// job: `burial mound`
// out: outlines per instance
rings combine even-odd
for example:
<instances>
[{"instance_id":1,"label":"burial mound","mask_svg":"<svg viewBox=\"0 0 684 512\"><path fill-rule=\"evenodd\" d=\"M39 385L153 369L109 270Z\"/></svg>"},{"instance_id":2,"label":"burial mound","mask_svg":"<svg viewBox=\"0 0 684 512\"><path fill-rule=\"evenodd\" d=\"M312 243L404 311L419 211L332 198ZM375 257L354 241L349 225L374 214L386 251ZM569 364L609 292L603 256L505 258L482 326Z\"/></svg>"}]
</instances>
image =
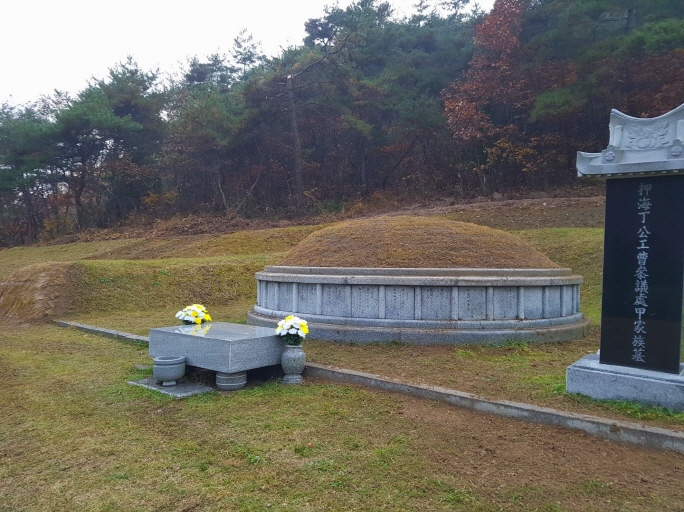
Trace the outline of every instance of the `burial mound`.
<instances>
[{"instance_id":1,"label":"burial mound","mask_svg":"<svg viewBox=\"0 0 684 512\"><path fill-rule=\"evenodd\" d=\"M478 225L431 217L384 216L379 217L342 222L314 232L292 249L281 262L281 266L314 267L410 268L487 268L550 269L559 267L546 256L512 234Z\"/></svg>"},{"instance_id":2,"label":"burial mound","mask_svg":"<svg viewBox=\"0 0 684 512\"><path fill-rule=\"evenodd\" d=\"M577 339L585 334L588 324L579 309L579 287L583 277L572 274L571 269L561 268L546 256L511 234L482 226L430 217L385 216L344 222L314 232L292 249L277 266L270 266L256 274L258 286L257 303L248 314L248 324L273 327L284 316L294 313L308 320L313 337L330 341L363 342L399 341L420 344L503 343L513 341L555 341Z\"/></svg>"}]
</instances>

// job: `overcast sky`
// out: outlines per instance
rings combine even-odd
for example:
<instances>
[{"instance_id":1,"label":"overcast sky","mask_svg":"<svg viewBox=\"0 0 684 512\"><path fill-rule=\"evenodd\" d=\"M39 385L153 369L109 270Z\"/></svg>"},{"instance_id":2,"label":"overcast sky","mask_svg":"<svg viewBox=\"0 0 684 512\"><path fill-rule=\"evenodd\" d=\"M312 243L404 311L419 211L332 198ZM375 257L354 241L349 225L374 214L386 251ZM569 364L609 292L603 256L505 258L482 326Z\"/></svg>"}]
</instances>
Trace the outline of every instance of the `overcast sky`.
<instances>
[{"instance_id":1,"label":"overcast sky","mask_svg":"<svg viewBox=\"0 0 684 512\"><path fill-rule=\"evenodd\" d=\"M90 78L104 78L109 68L131 56L146 70L158 68L163 72L177 71L192 56L204 57L217 52L227 53L232 46L234 37L244 28L259 42L267 55L276 56L281 47L302 44L305 20L324 16L324 6L334 4L336 0L193 0L182 2L161 0L0 0L0 18L3 22L0 31L0 103L7 101L16 104L32 101L57 89L75 94L85 88ZM416 0L389 0L398 15L411 14ZM488 11L495 0L478 0L479 6ZM347 7L353 0L338 0L339 7Z\"/></svg>"}]
</instances>

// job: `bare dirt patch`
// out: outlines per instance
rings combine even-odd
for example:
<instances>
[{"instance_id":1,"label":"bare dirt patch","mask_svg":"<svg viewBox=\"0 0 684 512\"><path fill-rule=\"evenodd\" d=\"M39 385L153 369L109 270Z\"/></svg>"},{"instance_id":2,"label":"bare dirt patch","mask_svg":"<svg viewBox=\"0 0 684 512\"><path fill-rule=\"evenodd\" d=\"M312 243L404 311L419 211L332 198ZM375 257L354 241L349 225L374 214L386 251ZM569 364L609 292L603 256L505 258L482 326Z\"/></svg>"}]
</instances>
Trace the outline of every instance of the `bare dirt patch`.
<instances>
[{"instance_id":1,"label":"bare dirt patch","mask_svg":"<svg viewBox=\"0 0 684 512\"><path fill-rule=\"evenodd\" d=\"M476 413L422 400L405 399L399 414L420 424L425 433L417 439L416 449L424 450L428 457L443 465L445 473L456 472L471 484L465 490L463 498L473 500L471 510L477 510L477 498L499 503L499 510L593 510L599 511L660 510L682 510L678 504L684 503L684 490L680 484L684 475L684 458L681 454L661 453L643 448L601 441L582 433L562 428L530 424Z\"/></svg>"},{"instance_id":2,"label":"bare dirt patch","mask_svg":"<svg viewBox=\"0 0 684 512\"><path fill-rule=\"evenodd\" d=\"M220 215L191 215L151 221L138 221L134 219L124 226L105 229L92 229L43 242L39 245L55 245L71 243L110 240L175 238L179 237L233 233L246 230L261 230L286 227L324 224L346 220L389 215L430 216L445 216L453 220L478 224L504 230L527 229L550 227L602 227L605 201L602 187L593 187L582 192L596 194L589 196L577 196L578 191L569 191L567 196L531 194L544 197L533 197L498 199L480 197L470 201L460 201L453 199L440 199L404 204L400 201L376 200L374 196L365 200L359 206L353 205L337 213L315 215L286 219L246 219L238 216Z\"/></svg>"},{"instance_id":3,"label":"bare dirt patch","mask_svg":"<svg viewBox=\"0 0 684 512\"><path fill-rule=\"evenodd\" d=\"M489 226L497 229L510 230L552 228L564 228L581 227L586 228L603 227L604 223L605 203L605 197L601 196L581 198L550 198L515 200L461 205L454 207L443 213L446 218Z\"/></svg>"}]
</instances>

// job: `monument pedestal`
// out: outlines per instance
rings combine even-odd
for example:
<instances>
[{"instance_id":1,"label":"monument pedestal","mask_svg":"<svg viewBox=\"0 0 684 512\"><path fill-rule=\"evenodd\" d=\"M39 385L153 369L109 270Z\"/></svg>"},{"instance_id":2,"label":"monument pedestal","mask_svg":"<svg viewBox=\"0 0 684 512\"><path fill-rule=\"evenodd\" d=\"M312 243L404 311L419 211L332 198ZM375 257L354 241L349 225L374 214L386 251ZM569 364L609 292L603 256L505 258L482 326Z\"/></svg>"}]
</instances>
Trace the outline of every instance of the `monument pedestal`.
<instances>
[{"instance_id":1,"label":"monument pedestal","mask_svg":"<svg viewBox=\"0 0 684 512\"><path fill-rule=\"evenodd\" d=\"M586 356L568 367L566 371L566 390L570 393L580 393L595 399L604 400L617 400L632 401L647 405L664 407L675 410L684 411L684 364L680 364L680 374L674 374L637 368L599 363L599 354L592 354Z\"/></svg>"}]
</instances>

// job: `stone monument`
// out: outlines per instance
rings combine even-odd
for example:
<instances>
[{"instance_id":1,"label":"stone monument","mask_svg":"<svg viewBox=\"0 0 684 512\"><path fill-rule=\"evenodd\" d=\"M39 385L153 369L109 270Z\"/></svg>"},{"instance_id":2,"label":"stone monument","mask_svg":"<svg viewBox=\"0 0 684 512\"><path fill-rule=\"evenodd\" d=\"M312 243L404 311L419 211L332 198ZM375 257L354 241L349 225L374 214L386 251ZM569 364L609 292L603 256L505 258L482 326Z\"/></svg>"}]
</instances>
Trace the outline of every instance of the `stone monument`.
<instances>
[{"instance_id":1,"label":"stone monument","mask_svg":"<svg viewBox=\"0 0 684 512\"><path fill-rule=\"evenodd\" d=\"M684 156L682 146L684 138L684 104L667 114L651 119L632 118L613 109L610 120L610 139L608 148L596 154L578 152L577 163L578 175L606 178L605 242L600 355L589 355L567 368L567 392L581 393L597 399L626 400L684 410L684 367L682 363L684 335L682 320L684 284Z\"/></svg>"}]
</instances>

